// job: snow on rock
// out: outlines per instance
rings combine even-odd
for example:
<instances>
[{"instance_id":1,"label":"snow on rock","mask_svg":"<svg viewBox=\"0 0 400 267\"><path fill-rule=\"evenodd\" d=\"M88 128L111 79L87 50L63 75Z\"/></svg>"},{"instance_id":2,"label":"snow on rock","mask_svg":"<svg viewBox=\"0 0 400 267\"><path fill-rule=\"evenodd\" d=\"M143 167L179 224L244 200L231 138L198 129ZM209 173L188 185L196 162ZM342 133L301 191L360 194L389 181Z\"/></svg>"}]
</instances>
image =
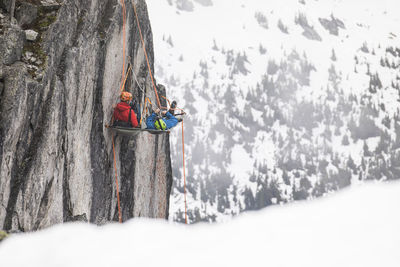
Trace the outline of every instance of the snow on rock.
<instances>
[{"instance_id":1,"label":"snow on rock","mask_svg":"<svg viewBox=\"0 0 400 267\"><path fill-rule=\"evenodd\" d=\"M307 1L287 0L284 5L278 0L263 1L255 0L222 0L205 2L189 0L173 1L147 0L154 33L155 73L159 81L165 83L173 99L190 114L185 121L188 194L189 201L196 204L189 206L189 221L203 220L218 221L230 217L238 211L258 209L272 204L314 198L366 180L391 180L400 178L400 111L399 104L400 32L399 1L357 0ZM178 187L171 196L170 219L183 222L182 188ZM181 168L179 140L172 138L173 170ZM175 185L181 185L180 176L174 171Z\"/></svg>"},{"instance_id":2,"label":"snow on rock","mask_svg":"<svg viewBox=\"0 0 400 267\"><path fill-rule=\"evenodd\" d=\"M400 216L398 212L400 200L400 182L381 184L375 183L352 188L339 194L312 202L300 202L280 207L276 206L257 212L246 213L229 222L214 225L200 224L189 226L179 225L159 220L133 219L122 225L116 224L99 227L81 223L64 224L34 233L12 235L0 245L1 266L28 266L35 267L58 266L63 267L74 266L160 266L176 266L183 263L193 266L288 266L362 267L375 266L395 267L399 265L400 233ZM19 256L22 250L25 256Z\"/></svg>"}]
</instances>

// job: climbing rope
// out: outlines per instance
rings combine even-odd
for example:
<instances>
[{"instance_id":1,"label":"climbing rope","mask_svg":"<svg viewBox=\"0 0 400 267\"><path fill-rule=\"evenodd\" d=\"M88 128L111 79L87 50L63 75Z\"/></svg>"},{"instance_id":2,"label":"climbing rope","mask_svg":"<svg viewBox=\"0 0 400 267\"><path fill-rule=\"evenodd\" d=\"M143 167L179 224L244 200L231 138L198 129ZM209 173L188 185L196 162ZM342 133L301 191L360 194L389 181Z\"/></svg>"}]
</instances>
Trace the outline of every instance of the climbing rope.
<instances>
[{"instance_id":1,"label":"climbing rope","mask_svg":"<svg viewBox=\"0 0 400 267\"><path fill-rule=\"evenodd\" d=\"M130 70L131 72L132 66L133 65L129 65L129 68L128 68L126 76L123 83L122 88L124 88L126 83L126 81L129 75Z\"/></svg>"},{"instance_id":2,"label":"climbing rope","mask_svg":"<svg viewBox=\"0 0 400 267\"><path fill-rule=\"evenodd\" d=\"M140 85L136 76L135 72L132 70L133 76L138 86L143 93L144 95L145 91L144 90Z\"/></svg>"},{"instance_id":3,"label":"climbing rope","mask_svg":"<svg viewBox=\"0 0 400 267\"><path fill-rule=\"evenodd\" d=\"M153 76L151 70L149 61L147 53L145 47L145 45L143 37L141 30L140 24L137 13L136 6L134 2L134 0L132 0L132 4L133 6L137 24L141 40L143 49L145 56L147 64L149 71L149 73L152 83L155 93L157 101L158 106L160 109L165 108L161 106L160 101L158 94L157 89L154 82Z\"/></svg>"},{"instance_id":4,"label":"climbing rope","mask_svg":"<svg viewBox=\"0 0 400 267\"><path fill-rule=\"evenodd\" d=\"M125 29L126 19L126 15L125 0L121 0L123 17L123 25L122 29L123 33L123 52L122 73L120 89L120 94L124 90L125 86L129 73L132 69L132 65L131 63L125 77L125 71L126 35ZM147 65L154 90L157 102L159 108L168 110L168 107L162 107L160 101L159 97L152 73L148 57L146 50L145 45L135 4L133 0L132 1L132 6L133 6L137 24ZM115 152L114 134L112 134L112 143L114 164L115 176L116 189L117 193L117 198L118 212L119 222L122 223L122 214L121 209L119 192L118 175ZM185 215L185 223L188 224L187 213L186 185L185 159L184 146L184 131L183 120L182 123L182 139L183 161L184 188ZM152 106L150 99L144 95L145 99L143 110L140 122L140 126L142 124L142 120L148 103ZM136 82L144 94L145 91L141 87L136 77L136 74L132 71ZM171 110L181 110L183 115L185 114L183 110L184 109L174 108ZM162 96L168 103L170 107L170 101L166 97Z\"/></svg>"},{"instance_id":5,"label":"climbing rope","mask_svg":"<svg viewBox=\"0 0 400 267\"><path fill-rule=\"evenodd\" d=\"M158 93L157 88L155 85L155 84L151 69L147 53L145 46L144 39L142 33L140 24L137 12L136 5L134 2L134 0L132 0L132 7L133 5L136 20L142 44L142 46L145 56L149 72L149 73L152 83L156 97L157 103L159 108L162 109L168 110L168 107L165 107L161 106L161 105ZM184 110L175 108L171 110ZM163 95L162 97L163 97L166 99Z\"/></svg>"},{"instance_id":6,"label":"climbing rope","mask_svg":"<svg viewBox=\"0 0 400 267\"><path fill-rule=\"evenodd\" d=\"M120 95L124 89L126 81L125 74L125 38L126 40L125 31L125 23L126 15L125 4L125 0L121 0L122 7L123 11L123 51L123 56L122 73L120 89ZM112 134L112 139L113 157L114 161L115 179L117 195L117 199L118 211L119 222L122 223L122 214L120 204L119 188L118 179L118 174L116 160L115 151L114 134ZM129 73L130 69L128 69Z\"/></svg>"},{"instance_id":7,"label":"climbing rope","mask_svg":"<svg viewBox=\"0 0 400 267\"><path fill-rule=\"evenodd\" d=\"M140 121L140 127L142 123L142 122L146 109L147 105L146 104L148 103L152 106L151 100L147 97L145 97L145 102L143 108L142 115ZM147 115L147 112L146 113Z\"/></svg>"},{"instance_id":8,"label":"climbing rope","mask_svg":"<svg viewBox=\"0 0 400 267\"><path fill-rule=\"evenodd\" d=\"M122 73L120 89L120 95L124 89L125 81L124 83L125 73L125 53L126 47L125 49L126 37L125 27L126 21L126 13L125 4L125 0L121 0L122 7L123 11L122 13L123 17L123 25L122 29L123 33L123 56Z\"/></svg>"}]
</instances>

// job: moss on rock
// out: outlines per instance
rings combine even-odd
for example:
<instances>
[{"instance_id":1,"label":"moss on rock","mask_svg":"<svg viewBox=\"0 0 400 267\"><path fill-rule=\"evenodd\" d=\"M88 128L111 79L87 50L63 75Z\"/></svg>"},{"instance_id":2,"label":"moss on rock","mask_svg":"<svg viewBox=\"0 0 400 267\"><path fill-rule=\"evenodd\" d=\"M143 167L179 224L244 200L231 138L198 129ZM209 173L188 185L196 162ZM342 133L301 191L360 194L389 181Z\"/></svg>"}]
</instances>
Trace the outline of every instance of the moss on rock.
<instances>
[{"instance_id":1,"label":"moss on rock","mask_svg":"<svg viewBox=\"0 0 400 267\"><path fill-rule=\"evenodd\" d=\"M0 242L9 236L8 235L5 231L0 230Z\"/></svg>"}]
</instances>

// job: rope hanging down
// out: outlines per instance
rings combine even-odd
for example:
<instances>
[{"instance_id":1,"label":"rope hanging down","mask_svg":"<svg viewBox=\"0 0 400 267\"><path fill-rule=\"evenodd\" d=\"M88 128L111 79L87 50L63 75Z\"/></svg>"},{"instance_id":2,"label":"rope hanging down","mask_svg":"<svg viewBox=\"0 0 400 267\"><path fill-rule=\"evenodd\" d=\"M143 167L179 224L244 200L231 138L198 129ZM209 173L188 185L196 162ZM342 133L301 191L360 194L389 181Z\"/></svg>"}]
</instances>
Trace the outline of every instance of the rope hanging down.
<instances>
[{"instance_id":1,"label":"rope hanging down","mask_svg":"<svg viewBox=\"0 0 400 267\"><path fill-rule=\"evenodd\" d=\"M125 30L126 20L126 15L125 0L120 0L123 11L123 25L122 29L123 33L123 54L122 73L120 89L120 94L124 90L125 84L130 71L132 70L132 64L127 72L125 78L125 53L126 49L125 45L126 41L126 34ZM141 30L140 24L137 13L136 6L133 0L132 1L132 6L133 6L137 24L138 27L143 49L145 56L150 76L156 97L158 106L161 109L168 109L168 107L162 107L160 101L159 97L152 73L143 37ZM122 223L122 214L120 204L118 176L115 152L114 136L112 133L112 143L115 173L115 177L117 196L118 212L119 222ZM185 223L188 224L187 213L186 187L185 161L184 146L184 133L183 120L182 123L182 138L183 160L184 189L185 213ZM151 106L152 104L150 99L146 97L144 105L144 110L145 110L147 100ZM142 91L143 91L138 82L134 73L136 81ZM175 108L172 110L183 110L181 109ZM163 96L166 100L169 104L169 100ZM142 116L140 124L141 124L143 116Z\"/></svg>"},{"instance_id":2,"label":"rope hanging down","mask_svg":"<svg viewBox=\"0 0 400 267\"><path fill-rule=\"evenodd\" d=\"M161 109L169 109L166 107L162 107L160 101L158 94L157 89L155 85L153 77L150 66L149 60L147 54L143 37L141 30L140 24L137 13L136 6L134 2L134 0L132 0L132 4L133 6L137 24L139 32L141 38L142 46L145 56L150 76L155 93L157 101L158 107ZM184 135L183 120L182 122L182 138L183 158L183 163L184 183L184 188L185 208L185 221L186 225L188 223L187 216L187 210L186 191L186 187L185 166L184 145ZM177 110L179 109L175 109L173 110Z\"/></svg>"},{"instance_id":3,"label":"rope hanging down","mask_svg":"<svg viewBox=\"0 0 400 267\"><path fill-rule=\"evenodd\" d=\"M139 32L141 39L142 45L146 60L149 71L149 73L152 83L155 93L157 101L158 106L161 110L161 108L167 109L166 108L161 106L160 100L158 94L157 89L154 82L153 76L151 70L149 61L147 53L145 47L145 45L143 37L141 30L140 24L137 13L136 6L134 2L134 0L132 0L132 4L133 6L137 24Z\"/></svg>"},{"instance_id":4,"label":"rope hanging down","mask_svg":"<svg viewBox=\"0 0 400 267\"><path fill-rule=\"evenodd\" d=\"M126 49L125 45L126 41L126 33L125 29L126 21L126 15L125 0L121 0L122 8L123 24L122 28L123 34L123 52L122 50L123 56L122 73L120 89L120 95L124 90L125 81L124 83L125 74L125 53Z\"/></svg>"},{"instance_id":5,"label":"rope hanging down","mask_svg":"<svg viewBox=\"0 0 400 267\"><path fill-rule=\"evenodd\" d=\"M123 40L123 59L122 74L120 88L120 92L121 94L124 89L125 83L126 82L125 73L125 42L126 38L125 33L125 26L126 22L125 21L126 17L125 0L121 0L122 7L123 11ZM115 179L117 195L117 199L118 211L119 222L122 223L122 214L120 204L119 187L118 178L118 174L116 160L115 153L114 134L112 134L112 139L113 157L114 161Z\"/></svg>"}]
</instances>

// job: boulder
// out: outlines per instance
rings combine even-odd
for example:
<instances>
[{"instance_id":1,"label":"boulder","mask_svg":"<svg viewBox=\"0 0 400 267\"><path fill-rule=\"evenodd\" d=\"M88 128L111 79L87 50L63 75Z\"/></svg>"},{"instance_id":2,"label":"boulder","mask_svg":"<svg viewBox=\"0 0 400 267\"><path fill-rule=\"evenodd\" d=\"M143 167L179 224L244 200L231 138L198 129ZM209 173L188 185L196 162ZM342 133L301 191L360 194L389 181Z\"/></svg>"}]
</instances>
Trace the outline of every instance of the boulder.
<instances>
[{"instance_id":1,"label":"boulder","mask_svg":"<svg viewBox=\"0 0 400 267\"><path fill-rule=\"evenodd\" d=\"M29 41L35 41L37 39L38 33L36 31L32 30L25 30L26 39Z\"/></svg>"},{"instance_id":2,"label":"boulder","mask_svg":"<svg viewBox=\"0 0 400 267\"><path fill-rule=\"evenodd\" d=\"M28 51L26 53L25 51L25 56L28 60L29 59L33 56L33 52Z\"/></svg>"}]
</instances>

